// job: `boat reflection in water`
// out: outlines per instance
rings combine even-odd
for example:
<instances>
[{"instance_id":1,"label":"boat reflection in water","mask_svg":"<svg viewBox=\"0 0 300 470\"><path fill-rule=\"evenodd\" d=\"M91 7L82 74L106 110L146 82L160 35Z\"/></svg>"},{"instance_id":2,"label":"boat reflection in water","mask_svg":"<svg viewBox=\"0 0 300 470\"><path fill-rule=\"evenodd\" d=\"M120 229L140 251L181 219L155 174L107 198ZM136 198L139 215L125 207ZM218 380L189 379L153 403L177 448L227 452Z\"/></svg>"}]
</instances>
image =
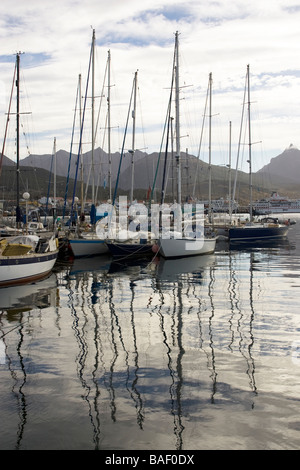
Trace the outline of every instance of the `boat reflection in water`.
<instances>
[{"instance_id":1,"label":"boat reflection in water","mask_svg":"<svg viewBox=\"0 0 300 470\"><path fill-rule=\"evenodd\" d=\"M55 449L98 449L110 451L117 449L179 449L252 448L275 447L287 433L296 448L296 440L288 423L294 418L298 405L296 385L293 394L284 398L278 385L278 367L285 371L291 383L296 384L294 366L290 366L285 353L288 332L297 328L298 309L295 300L295 289L290 289L288 315L280 307L285 301L286 289L300 265L300 257L293 255L293 270L289 271L289 247L223 250L208 256L191 257L185 260L145 259L123 262L101 257L75 261L63 267L56 275L59 295L54 306L14 317L14 323L2 314L0 335L14 325L18 327L4 337L7 370L2 370L0 413L6 430L2 448ZM265 425L271 401L277 421L276 431ZM279 281L280 285L275 306L272 291Z\"/></svg>"},{"instance_id":2,"label":"boat reflection in water","mask_svg":"<svg viewBox=\"0 0 300 470\"><path fill-rule=\"evenodd\" d=\"M0 367L8 366L7 367L11 376L11 391L17 411L15 418L16 420L15 428L16 440L13 447L18 450L21 445L25 428L28 419L29 407L26 388L28 373L28 368L25 353L28 343L27 335L31 327L31 319L38 317L42 318L42 310L52 307L54 308L57 303L57 279L56 275L52 273L49 277L32 284L25 284L18 286L1 287L0 292ZM1 413L3 423L5 420L5 413ZM2 379L5 384L3 375Z\"/></svg>"},{"instance_id":3,"label":"boat reflection in water","mask_svg":"<svg viewBox=\"0 0 300 470\"><path fill-rule=\"evenodd\" d=\"M247 375L251 378L250 394L256 392L254 373L255 369L251 352L252 337L251 333L252 309L244 315L240 309L234 313L238 300L235 288L239 280L227 279L231 298L227 299L232 307L222 314L215 306L220 300L214 289L220 280L216 278L216 258L201 256L187 260L158 260L154 264L145 259L128 262L112 262L109 269L97 270L85 275L79 272L68 279L69 303L73 320L72 328L77 342L76 369L91 422L95 448L113 448L117 441L122 448L142 448L150 435L153 448L183 449L187 438L190 446L194 446L196 441L192 436L193 423L199 419L208 399L213 404L225 384L218 383L218 361L221 368L228 359L226 353L217 358L216 352L224 342L231 353L238 350L246 364ZM247 332L234 330L234 316L250 324ZM217 325L227 313L232 321L227 320L227 332L220 331ZM118 430L118 438L114 439L115 425ZM143 430L143 441L140 440L139 430ZM131 431L128 437L128 426Z\"/></svg>"},{"instance_id":4,"label":"boat reflection in water","mask_svg":"<svg viewBox=\"0 0 300 470\"><path fill-rule=\"evenodd\" d=\"M2 287L0 290L0 312L6 311L7 313L12 312L16 312L29 311L35 308L42 309L50 306L51 305L55 305L55 299L57 284L57 279L54 273L44 279L34 283L15 286Z\"/></svg>"},{"instance_id":5,"label":"boat reflection in water","mask_svg":"<svg viewBox=\"0 0 300 470\"><path fill-rule=\"evenodd\" d=\"M169 260L160 257L157 267L157 275L159 279L164 280L177 280L179 275L180 276L187 274L196 276L197 274L201 277L203 270L208 267L213 266L215 259L215 254L209 255L201 255L192 257Z\"/></svg>"}]
</instances>

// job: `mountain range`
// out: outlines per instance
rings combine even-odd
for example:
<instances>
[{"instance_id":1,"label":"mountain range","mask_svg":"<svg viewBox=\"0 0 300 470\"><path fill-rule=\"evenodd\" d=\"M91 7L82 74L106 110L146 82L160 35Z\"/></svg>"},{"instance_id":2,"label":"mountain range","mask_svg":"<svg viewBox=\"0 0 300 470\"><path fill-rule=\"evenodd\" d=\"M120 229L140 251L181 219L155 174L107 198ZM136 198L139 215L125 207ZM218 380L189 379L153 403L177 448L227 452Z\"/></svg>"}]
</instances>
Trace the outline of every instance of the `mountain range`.
<instances>
[{"instance_id":1,"label":"mountain range","mask_svg":"<svg viewBox=\"0 0 300 470\"><path fill-rule=\"evenodd\" d=\"M279 155L271 159L270 163L253 174L253 188L254 198L261 198L269 195L271 191L277 191L289 197L300 197L300 150L292 144ZM137 150L134 154L134 196L139 199L145 199L149 186L151 188L155 179L156 198L159 199L162 185L165 156L157 153L148 154ZM45 196L49 190L50 170L54 168L53 156L49 154L43 155L30 155L20 161L21 191L29 190L33 197L34 187L38 188L36 196ZM209 165L192 155L182 153L182 194L186 196L193 195L201 199L207 199L208 195ZM91 151L82 155L83 167L83 178L91 187L93 173L95 185L99 185L99 199L108 197L108 154L98 147L94 152L93 159ZM81 180L81 161L77 161L77 155L69 153L60 149L56 154L56 170L57 196L65 197L67 176L69 170L69 197L72 197L75 176ZM227 197L229 184L229 168L212 164L211 170L212 180L212 198ZM131 179L132 169L130 152L123 155L118 187L124 193L128 193L131 186ZM3 155L3 165L0 185L7 191L13 187L12 173L15 163L7 157ZM239 170L237 178L237 188L236 199L242 203L247 202L248 196L249 175ZM167 161L168 186L166 193L169 198L176 198L176 166L169 154ZM115 184L120 160L120 153L116 152L111 157L112 188ZM231 169L232 187L235 176L235 170ZM76 195L79 191L79 185L77 181ZM157 169L157 163L160 158L160 162ZM90 171L94 166L94 172Z\"/></svg>"}]
</instances>

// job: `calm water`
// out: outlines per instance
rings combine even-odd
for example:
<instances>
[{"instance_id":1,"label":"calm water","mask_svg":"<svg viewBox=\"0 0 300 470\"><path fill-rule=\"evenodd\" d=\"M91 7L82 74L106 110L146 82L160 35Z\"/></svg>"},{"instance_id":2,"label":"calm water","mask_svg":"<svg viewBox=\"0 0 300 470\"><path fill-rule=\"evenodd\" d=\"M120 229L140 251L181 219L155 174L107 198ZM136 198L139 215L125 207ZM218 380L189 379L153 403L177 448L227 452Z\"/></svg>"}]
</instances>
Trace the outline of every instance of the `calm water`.
<instances>
[{"instance_id":1,"label":"calm water","mask_svg":"<svg viewBox=\"0 0 300 470\"><path fill-rule=\"evenodd\" d=\"M298 449L300 444L300 218L296 216L299 223L290 228L287 242L273 247L262 247L249 250L229 250L227 244L219 244L214 255L174 261L141 261L135 264L113 263L105 257L59 263L50 278L33 285L0 289L0 449L83 449L118 450L285 449Z\"/></svg>"}]
</instances>

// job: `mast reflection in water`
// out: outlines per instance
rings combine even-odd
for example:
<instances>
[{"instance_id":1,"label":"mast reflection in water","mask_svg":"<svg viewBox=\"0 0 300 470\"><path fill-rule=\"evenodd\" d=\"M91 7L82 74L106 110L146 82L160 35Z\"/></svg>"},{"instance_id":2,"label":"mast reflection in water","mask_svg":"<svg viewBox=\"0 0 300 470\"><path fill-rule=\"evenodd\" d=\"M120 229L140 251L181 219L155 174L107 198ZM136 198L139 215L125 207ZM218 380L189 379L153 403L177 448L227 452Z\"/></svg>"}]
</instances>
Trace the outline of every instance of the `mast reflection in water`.
<instances>
[{"instance_id":1,"label":"mast reflection in water","mask_svg":"<svg viewBox=\"0 0 300 470\"><path fill-rule=\"evenodd\" d=\"M33 285L34 303L26 302L17 295L11 306L3 301L0 320L0 345L1 401L0 448L5 449L99 449L108 451L121 449L150 450L298 448L300 423L298 408L300 386L297 378L299 371L295 349L298 339L299 239L299 225L290 229L291 237L286 245L239 250L220 245L215 254L178 260L137 260L131 263L114 262L107 257L70 261L57 266L53 284L43 290L41 282Z\"/></svg>"}]
</instances>

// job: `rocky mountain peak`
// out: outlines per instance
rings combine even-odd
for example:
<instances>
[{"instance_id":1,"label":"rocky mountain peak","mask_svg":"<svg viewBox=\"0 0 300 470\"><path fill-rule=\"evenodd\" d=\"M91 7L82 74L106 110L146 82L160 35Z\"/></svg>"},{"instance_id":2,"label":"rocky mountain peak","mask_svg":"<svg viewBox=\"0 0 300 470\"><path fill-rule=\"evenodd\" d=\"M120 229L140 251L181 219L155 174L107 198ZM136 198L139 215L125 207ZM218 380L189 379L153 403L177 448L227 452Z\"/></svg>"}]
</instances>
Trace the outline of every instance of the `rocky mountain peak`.
<instances>
[{"instance_id":1,"label":"rocky mountain peak","mask_svg":"<svg viewBox=\"0 0 300 470\"><path fill-rule=\"evenodd\" d=\"M295 145L291 143L282 153L275 157L271 159L270 163L266 165L258 171L258 174L265 174L279 176L283 178L288 178L295 182L299 183L300 179L300 151Z\"/></svg>"},{"instance_id":2,"label":"rocky mountain peak","mask_svg":"<svg viewBox=\"0 0 300 470\"><path fill-rule=\"evenodd\" d=\"M295 145L291 143L289 146L289 147L286 148L286 151L291 150L299 150Z\"/></svg>"}]
</instances>

